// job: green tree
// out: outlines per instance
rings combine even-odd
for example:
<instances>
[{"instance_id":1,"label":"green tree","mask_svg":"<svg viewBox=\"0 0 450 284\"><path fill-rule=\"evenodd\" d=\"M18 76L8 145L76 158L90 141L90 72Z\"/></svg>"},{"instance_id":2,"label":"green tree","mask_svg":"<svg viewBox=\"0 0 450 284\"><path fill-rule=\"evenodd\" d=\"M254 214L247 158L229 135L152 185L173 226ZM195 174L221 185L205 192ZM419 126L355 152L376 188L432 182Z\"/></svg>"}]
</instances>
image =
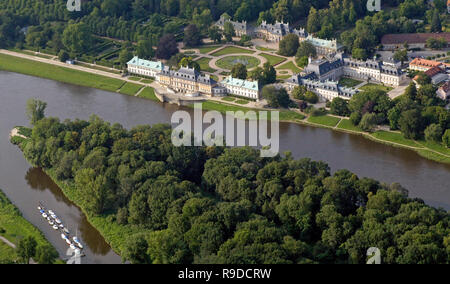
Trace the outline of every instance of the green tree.
<instances>
[{"instance_id":1,"label":"green tree","mask_svg":"<svg viewBox=\"0 0 450 284\"><path fill-rule=\"evenodd\" d=\"M352 53L352 57L356 59L362 60L366 60L368 57L367 51L365 49L359 48L353 48Z\"/></svg>"},{"instance_id":2,"label":"green tree","mask_svg":"<svg viewBox=\"0 0 450 284\"><path fill-rule=\"evenodd\" d=\"M350 111L348 107L348 101L339 97L337 97L333 99L331 103L330 108L331 113L336 115L343 116L348 116L350 115Z\"/></svg>"},{"instance_id":3,"label":"green tree","mask_svg":"<svg viewBox=\"0 0 450 284\"><path fill-rule=\"evenodd\" d=\"M307 90L306 86L300 85L302 86L297 86L292 90L292 94L293 98L297 99L298 100L306 100L305 93L306 95Z\"/></svg>"},{"instance_id":4,"label":"green tree","mask_svg":"<svg viewBox=\"0 0 450 284\"><path fill-rule=\"evenodd\" d=\"M90 48L92 47L93 41L92 33L89 29L87 25L82 22L77 23L70 23L64 31L63 34L62 41L64 45L72 54L76 55L84 53Z\"/></svg>"},{"instance_id":5,"label":"green tree","mask_svg":"<svg viewBox=\"0 0 450 284\"><path fill-rule=\"evenodd\" d=\"M37 122L45 117L45 110L47 106L47 103L33 98L27 100L26 111L26 113L31 125L35 125Z\"/></svg>"},{"instance_id":6,"label":"green tree","mask_svg":"<svg viewBox=\"0 0 450 284\"><path fill-rule=\"evenodd\" d=\"M297 51L296 54L297 59L299 59L303 57L310 57L314 58L317 56L317 52L315 46L310 42L306 40L300 43Z\"/></svg>"},{"instance_id":7,"label":"green tree","mask_svg":"<svg viewBox=\"0 0 450 284\"><path fill-rule=\"evenodd\" d=\"M293 34L287 34L279 43L279 49L278 53L281 55L286 56L294 56L299 48L299 39L297 35Z\"/></svg>"},{"instance_id":8,"label":"green tree","mask_svg":"<svg viewBox=\"0 0 450 284\"><path fill-rule=\"evenodd\" d=\"M41 245L37 247L36 252L35 260L40 264L53 264L56 260L58 258L58 254L56 250L50 245L48 244L44 244L46 245Z\"/></svg>"},{"instance_id":9,"label":"green tree","mask_svg":"<svg viewBox=\"0 0 450 284\"><path fill-rule=\"evenodd\" d=\"M405 49L401 50L399 50L394 53L394 57L393 57L395 60L400 61L403 66L404 61L405 62L408 61L407 50Z\"/></svg>"},{"instance_id":10,"label":"green tree","mask_svg":"<svg viewBox=\"0 0 450 284\"><path fill-rule=\"evenodd\" d=\"M147 39L142 39L138 41L138 42L136 51L139 58L148 59L152 58L155 54L155 52L153 48L152 41Z\"/></svg>"},{"instance_id":11,"label":"green tree","mask_svg":"<svg viewBox=\"0 0 450 284\"><path fill-rule=\"evenodd\" d=\"M377 123L377 118L376 114L372 113L367 113L363 115L361 120L358 126L363 130L368 132L372 132Z\"/></svg>"},{"instance_id":12,"label":"green tree","mask_svg":"<svg viewBox=\"0 0 450 284\"><path fill-rule=\"evenodd\" d=\"M223 35L224 35L227 42L232 42L233 38L236 34L234 27L230 22L225 22L224 27Z\"/></svg>"},{"instance_id":13,"label":"green tree","mask_svg":"<svg viewBox=\"0 0 450 284\"><path fill-rule=\"evenodd\" d=\"M185 46L188 47L193 47L198 46L202 43L201 34L196 25L192 24L189 24L184 30L184 37L183 41Z\"/></svg>"},{"instance_id":14,"label":"green tree","mask_svg":"<svg viewBox=\"0 0 450 284\"><path fill-rule=\"evenodd\" d=\"M201 70L200 66L197 62L192 59L192 57L184 57L180 60L179 65L181 67L186 67L193 68L198 71L200 72Z\"/></svg>"},{"instance_id":15,"label":"green tree","mask_svg":"<svg viewBox=\"0 0 450 284\"><path fill-rule=\"evenodd\" d=\"M271 86L264 86L262 90L262 97L267 100L269 106L275 108L283 107L286 108L289 106L290 101L289 96L285 89L276 89L275 87Z\"/></svg>"},{"instance_id":16,"label":"green tree","mask_svg":"<svg viewBox=\"0 0 450 284\"><path fill-rule=\"evenodd\" d=\"M159 43L156 52L156 56L157 58L166 59L170 59L170 57L178 53L178 49L176 40L173 34L165 34L159 41Z\"/></svg>"},{"instance_id":17,"label":"green tree","mask_svg":"<svg viewBox=\"0 0 450 284\"><path fill-rule=\"evenodd\" d=\"M66 51L62 50L58 53L59 60L62 62L65 62L70 59L69 55Z\"/></svg>"},{"instance_id":18,"label":"green tree","mask_svg":"<svg viewBox=\"0 0 450 284\"><path fill-rule=\"evenodd\" d=\"M122 258L124 262L129 260L133 264L152 264L149 255L147 254L148 244L143 234L136 234L138 235L133 235L128 238L124 245L122 252Z\"/></svg>"},{"instance_id":19,"label":"green tree","mask_svg":"<svg viewBox=\"0 0 450 284\"><path fill-rule=\"evenodd\" d=\"M442 140L443 130L441 126L438 124L431 124L424 130L426 142L427 141L440 143Z\"/></svg>"},{"instance_id":20,"label":"green tree","mask_svg":"<svg viewBox=\"0 0 450 284\"><path fill-rule=\"evenodd\" d=\"M125 48L126 49L122 49L119 54L119 61L122 67L126 67L127 63L133 58L133 55L129 49Z\"/></svg>"},{"instance_id":21,"label":"green tree","mask_svg":"<svg viewBox=\"0 0 450 284\"><path fill-rule=\"evenodd\" d=\"M307 22L307 31L310 33L314 33L319 31L320 29L321 24L320 17L317 11L314 7L311 7L308 17Z\"/></svg>"},{"instance_id":22,"label":"green tree","mask_svg":"<svg viewBox=\"0 0 450 284\"><path fill-rule=\"evenodd\" d=\"M430 30L432 32L441 32L442 30L441 19L440 21L439 11L436 9L434 9L431 23Z\"/></svg>"},{"instance_id":23,"label":"green tree","mask_svg":"<svg viewBox=\"0 0 450 284\"><path fill-rule=\"evenodd\" d=\"M220 43L222 39L222 32L219 27L215 26L213 26L209 28L208 33L209 38L215 42L216 43Z\"/></svg>"},{"instance_id":24,"label":"green tree","mask_svg":"<svg viewBox=\"0 0 450 284\"><path fill-rule=\"evenodd\" d=\"M231 74L233 78L237 78L245 80L246 78L247 80L247 69L245 65L241 63L237 63L232 67Z\"/></svg>"},{"instance_id":25,"label":"green tree","mask_svg":"<svg viewBox=\"0 0 450 284\"><path fill-rule=\"evenodd\" d=\"M75 177L75 181L77 186L77 189L80 193L86 208L89 213L96 214L101 214L108 205L109 195L109 186L105 176L96 174L94 170L90 168L86 168L78 171Z\"/></svg>"},{"instance_id":26,"label":"green tree","mask_svg":"<svg viewBox=\"0 0 450 284\"><path fill-rule=\"evenodd\" d=\"M310 103L312 104L316 104L319 100L319 98L317 94L311 91L307 91L305 94L305 100Z\"/></svg>"},{"instance_id":27,"label":"green tree","mask_svg":"<svg viewBox=\"0 0 450 284\"><path fill-rule=\"evenodd\" d=\"M302 68L306 67L309 63L309 58L305 56L303 57L301 57L296 60L298 66L302 67Z\"/></svg>"},{"instance_id":28,"label":"green tree","mask_svg":"<svg viewBox=\"0 0 450 284\"><path fill-rule=\"evenodd\" d=\"M444 145L448 148L450 148L450 129L447 129L444 134L442 138L442 141Z\"/></svg>"},{"instance_id":29,"label":"green tree","mask_svg":"<svg viewBox=\"0 0 450 284\"><path fill-rule=\"evenodd\" d=\"M22 239L20 240L17 246L17 254L23 262L23 263L28 264L30 263L30 259L34 257L36 255L36 251L37 243L34 237L30 236L29 236Z\"/></svg>"},{"instance_id":30,"label":"green tree","mask_svg":"<svg viewBox=\"0 0 450 284\"><path fill-rule=\"evenodd\" d=\"M413 110L409 110L402 112L401 116L398 122L399 128L403 134L405 138L414 139L418 139L420 136L420 132L422 128L421 118L421 114L419 110L415 109L411 109Z\"/></svg>"}]
</instances>

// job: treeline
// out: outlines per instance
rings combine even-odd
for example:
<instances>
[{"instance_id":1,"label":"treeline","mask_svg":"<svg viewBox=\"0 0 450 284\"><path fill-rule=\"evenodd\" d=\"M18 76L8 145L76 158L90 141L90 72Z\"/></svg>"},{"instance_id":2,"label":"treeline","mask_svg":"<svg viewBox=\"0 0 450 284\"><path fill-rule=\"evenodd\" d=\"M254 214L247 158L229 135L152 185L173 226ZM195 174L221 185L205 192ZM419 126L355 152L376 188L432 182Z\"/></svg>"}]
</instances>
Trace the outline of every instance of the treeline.
<instances>
[{"instance_id":1,"label":"treeline","mask_svg":"<svg viewBox=\"0 0 450 284\"><path fill-rule=\"evenodd\" d=\"M112 125L93 115L89 121L78 120L61 122L56 118L40 118L34 125L31 138L21 145L28 161L55 173L58 179L72 185L83 201L80 205L91 215L109 216L106 220L117 223L122 228L141 228L143 233L128 236L121 252L122 256L133 263L329 263L365 263L367 248L375 246L381 250L384 263L448 263L450 243L449 213L425 205L422 200L407 198L407 191L398 184L387 185L368 178L360 178L345 169L332 174L327 164L306 159L295 160L289 153L273 158L261 158L257 150L249 148L195 147L174 147L170 140L171 128L167 125L137 126L128 131L118 124Z\"/></svg>"}]
</instances>

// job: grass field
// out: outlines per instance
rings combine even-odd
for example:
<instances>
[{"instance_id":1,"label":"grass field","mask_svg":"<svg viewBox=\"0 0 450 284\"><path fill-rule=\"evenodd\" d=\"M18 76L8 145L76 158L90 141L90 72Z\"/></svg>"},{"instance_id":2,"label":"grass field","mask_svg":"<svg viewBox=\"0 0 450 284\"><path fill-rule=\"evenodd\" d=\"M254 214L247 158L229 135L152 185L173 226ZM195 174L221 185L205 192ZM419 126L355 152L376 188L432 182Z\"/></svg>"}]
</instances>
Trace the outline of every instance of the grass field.
<instances>
[{"instance_id":1,"label":"grass field","mask_svg":"<svg viewBox=\"0 0 450 284\"><path fill-rule=\"evenodd\" d=\"M200 66L201 70L206 72L213 73L217 71L209 66L209 62L212 60L209 58L204 57L196 61Z\"/></svg>"},{"instance_id":2,"label":"grass field","mask_svg":"<svg viewBox=\"0 0 450 284\"><path fill-rule=\"evenodd\" d=\"M159 99L156 96L153 88L149 87L145 87L145 89L141 91L138 97L149 99L154 101L158 101L159 103Z\"/></svg>"},{"instance_id":3,"label":"grass field","mask_svg":"<svg viewBox=\"0 0 450 284\"><path fill-rule=\"evenodd\" d=\"M139 77L128 77L129 80L135 81L139 81L142 79Z\"/></svg>"},{"instance_id":4,"label":"grass field","mask_svg":"<svg viewBox=\"0 0 450 284\"><path fill-rule=\"evenodd\" d=\"M260 60L254 57L248 56L227 56L217 61L216 64L219 67L227 70L231 70L235 64L245 62L242 64L246 65L247 69L251 69L259 65L260 64Z\"/></svg>"},{"instance_id":5,"label":"grass field","mask_svg":"<svg viewBox=\"0 0 450 284\"><path fill-rule=\"evenodd\" d=\"M340 120L340 118L330 116L326 116L312 116L307 119L307 121L313 123L331 127L335 127L338 123Z\"/></svg>"},{"instance_id":6,"label":"grass field","mask_svg":"<svg viewBox=\"0 0 450 284\"><path fill-rule=\"evenodd\" d=\"M225 101L231 102L235 101L236 98L227 96L228 97L223 97L222 100Z\"/></svg>"},{"instance_id":7,"label":"grass field","mask_svg":"<svg viewBox=\"0 0 450 284\"><path fill-rule=\"evenodd\" d=\"M144 79L140 81L142 82L141 83L149 84L155 81L152 79Z\"/></svg>"},{"instance_id":8,"label":"grass field","mask_svg":"<svg viewBox=\"0 0 450 284\"><path fill-rule=\"evenodd\" d=\"M136 95L136 93L144 86L140 85L131 83L127 82L128 83L125 83L119 91L119 93L132 96Z\"/></svg>"},{"instance_id":9,"label":"grass field","mask_svg":"<svg viewBox=\"0 0 450 284\"><path fill-rule=\"evenodd\" d=\"M370 135L374 137L385 141L392 142L407 146L416 147L420 147L420 145L414 141L409 139L404 138L402 134L401 133L393 132L382 131L378 131Z\"/></svg>"},{"instance_id":10,"label":"grass field","mask_svg":"<svg viewBox=\"0 0 450 284\"><path fill-rule=\"evenodd\" d=\"M17 258L17 256L15 250L4 243L5 242L0 241L0 264L5 264L12 263L16 262Z\"/></svg>"},{"instance_id":11,"label":"grass field","mask_svg":"<svg viewBox=\"0 0 450 284\"><path fill-rule=\"evenodd\" d=\"M110 78L94 74L67 68L39 62L7 55L0 54L0 70L4 70L14 72L50 79L62 82L101 89L114 92L121 87L124 81L117 79Z\"/></svg>"},{"instance_id":12,"label":"grass field","mask_svg":"<svg viewBox=\"0 0 450 284\"><path fill-rule=\"evenodd\" d=\"M276 65L281 63L285 61L287 59L278 56L262 53L259 55L265 58L266 58L271 65Z\"/></svg>"},{"instance_id":13,"label":"grass field","mask_svg":"<svg viewBox=\"0 0 450 284\"><path fill-rule=\"evenodd\" d=\"M213 46L206 46L200 47L198 48L200 53L202 54L206 54L219 48L221 47L219 45L215 45Z\"/></svg>"},{"instance_id":14,"label":"grass field","mask_svg":"<svg viewBox=\"0 0 450 284\"><path fill-rule=\"evenodd\" d=\"M274 49L272 49L259 46L256 46L256 49L261 51L272 52L277 51Z\"/></svg>"},{"instance_id":15,"label":"grass field","mask_svg":"<svg viewBox=\"0 0 450 284\"><path fill-rule=\"evenodd\" d=\"M359 127L355 126L351 123L349 119L342 119L337 128L342 129L358 132L363 132Z\"/></svg>"},{"instance_id":16,"label":"grass field","mask_svg":"<svg viewBox=\"0 0 450 284\"><path fill-rule=\"evenodd\" d=\"M249 101L247 100L239 99L234 102L238 104L245 105L249 103Z\"/></svg>"},{"instance_id":17,"label":"grass field","mask_svg":"<svg viewBox=\"0 0 450 284\"><path fill-rule=\"evenodd\" d=\"M122 73L118 70L112 70L105 67L103 67L96 65L92 65L80 62L77 62L76 65L86 67L92 69L101 71L108 72L115 74L119 74Z\"/></svg>"},{"instance_id":18,"label":"grass field","mask_svg":"<svg viewBox=\"0 0 450 284\"><path fill-rule=\"evenodd\" d=\"M9 200L4 193L0 189L0 231L0 235L7 239L11 242L17 245L19 241L25 237L31 236L35 238L38 245L50 244L45 238L41 232L25 219L22 216L20 212ZM0 263L2 259L11 260L15 260L16 256L15 251L7 246L0 240Z\"/></svg>"},{"instance_id":19,"label":"grass field","mask_svg":"<svg viewBox=\"0 0 450 284\"><path fill-rule=\"evenodd\" d=\"M279 80L285 80L291 77L291 75L277 75L276 79Z\"/></svg>"},{"instance_id":20,"label":"grass field","mask_svg":"<svg viewBox=\"0 0 450 284\"><path fill-rule=\"evenodd\" d=\"M376 90L380 90L384 92L388 92L392 90L393 89L392 87L384 86L376 84L369 83L359 88L359 89L363 91Z\"/></svg>"},{"instance_id":21,"label":"grass field","mask_svg":"<svg viewBox=\"0 0 450 284\"><path fill-rule=\"evenodd\" d=\"M420 144L427 148L431 149L442 154L450 156L450 148L446 148L444 145L433 142L429 142L421 140L416 142Z\"/></svg>"},{"instance_id":22,"label":"grass field","mask_svg":"<svg viewBox=\"0 0 450 284\"><path fill-rule=\"evenodd\" d=\"M288 62L276 67L277 70L288 69L288 70L292 70L293 73L298 73L303 69L298 68L292 61L290 61Z\"/></svg>"},{"instance_id":23,"label":"grass field","mask_svg":"<svg viewBox=\"0 0 450 284\"><path fill-rule=\"evenodd\" d=\"M364 81L360 81L355 79L344 77L343 77L339 80L339 84L343 86L350 87L354 87L362 83Z\"/></svg>"},{"instance_id":24,"label":"grass field","mask_svg":"<svg viewBox=\"0 0 450 284\"><path fill-rule=\"evenodd\" d=\"M218 51L211 54L211 55L215 56L219 56L231 54L240 54L238 53L252 54L255 52L253 51L237 47L228 46Z\"/></svg>"}]
</instances>

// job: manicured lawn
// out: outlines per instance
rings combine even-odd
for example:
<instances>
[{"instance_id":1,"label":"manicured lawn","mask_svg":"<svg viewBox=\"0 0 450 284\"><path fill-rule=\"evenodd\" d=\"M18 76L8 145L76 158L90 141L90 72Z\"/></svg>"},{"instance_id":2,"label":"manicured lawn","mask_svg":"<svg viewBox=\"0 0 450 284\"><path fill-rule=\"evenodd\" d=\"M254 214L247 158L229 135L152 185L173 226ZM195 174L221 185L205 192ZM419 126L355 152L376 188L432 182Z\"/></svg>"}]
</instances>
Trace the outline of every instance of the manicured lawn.
<instances>
[{"instance_id":1,"label":"manicured lawn","mask_svg":"<svg viewBox=\"0 0 450 284\"><path fill-rule=\"evenodd\" d=\"M418 153L422 156L428 159L443 163L447 163L450 164L450 158L446 157L430 151L428 150L417 150Z\"/></svg>"},{"instance_id":2,"label":"manicured lawn","mask_svg":"<svg viewBox=\"0 0 450 284\"><path fill-rule=\"evenodd\" d=\"M280 111L279 115L279 119L282 121L291 121L302 120L306 117L305 116L299 113L292 111Z\"/></svg>"},{"instance_id":3,"label":"manicured lawn","mask_svg":"<svg viewBox=\"0 0 450 284\"><path fill-rule=\"evenodd\" d=\"M279 75L275 78L278 80L285 80L291 77L291 75Z\"/></svg>"},{"instance_id":4,"label":"manicured lawn","mask_svg":"<svg viewBox=\"0 0 450 284\"><path fill-rule=\"evenodd\" d=\"M299 73L302 69L299 68L291 61L288 62L282 65L276 67L278 68L275 68L279 70L286 69L292 70L293 73Z\"/></svg>"},{"instance_id":5,"label":"manicured lawn","mask_svg":"<svg viewBox=\"0 0 450 284\"><path fill-rule=\"evenodd\" d=\"M149 84L153 82L155 80L151 79L144 79L140 82L147 84Z\"/></svg>"},{"instance_id":6,"label":"manicured lawn","mask_svg":"<svg viewBox=\"0 0 450 284\"><path fill-rule=\"evenodd\" d=\"M433 142L429 142L421 140L416 142L428 148L440 153L450 156L450 148L446 148L444 145Z\"/></svg>"},{"instance_id":7,"label":"manicured lawn","mask_svg":"<svg viewBox=\"0 0 450 284\"><path fill-rule=\"evenodd\" d=\"M153 88L149 87L145 87L145 89L141 91L138 97L144 98L156 101L160 101L159 100L156 96Z\"/></svg>"},{"instance_id":8,"label":"manicured lawn","mask_svg":"<svg viewBox=\"0 0 450 284\"><path fill-rule=\"evenodd\" d=\"M50 79L62 82L101 89L109 91L116 91L123 84L122 80L110 78L94 74L67 68L30 60L7 55L0 54L0 70L3 70L20 73Z\"/></svg>"},{"instance_id":9,"label":"manicured lawn","mask_svg":"<svg viewBox=\"0 0 450 284\"><path fill-rule=\"evenodd\" d=\"M340 120L340 118L329 116L310 116L307 121L309 122L327 126L334 127L335 127Z\"/></svg>"},{"instance_id":10,"label":"manicured lawn","mask_svg":"<svg viewBox=\"0 0 450 284\"><path fill-rule=\"evenodd\" d=\"M247 100L239 99L234 102L238 104L245 105L249 103L249 101Z\"/></svg>"},{"instance_id":11,"label":"manicured lawn","mask_svg":"<svg viewBox=\"0 0 450 284\"><path fill-rule=\"evenodd\" d=\"M277 50L272 49L259 46L256 46L256 50L257 49L261 51L272 52Z\"/></svg>"},{"instance_id":12,"label":"manicured lawn","mask_svg":"<svg viewBox=\"0 0 450 284\"><path fill-rule=\"evenodd\" d=\"M120 71L118 70L112 70L105 67L103 67L96 65L92 65L80 62L77 62L76 65L86 67L91 69L98 70L106 72L109 72L115 74L120 74Z\"/></svg>"},{"instance_id":13,"label":"manicured lawn","mask_svg":"<svg viewBox=\"0 0 450 284\"><path fill-rule=\"evenodd\" d=\"M231 102L235 101L236 98L232 97L223 97L222 100L226 101Z\"/></svg>"},{"instance_id":14,"label":"manicured lawn","mask_svg":"<svg viewBox=\"0 0 450 284\"><path fill-rule=\"evenodd\" d=\"M134 95L144 86L140 85L131 83L127 82L119 91L119 93L127 95L135 96Z\"/></svg>"},{"instance_id":15,"label":"manicured lawn","mask_svg":"<svg viewBox=\"0 0 450 284\"><path fill-rule=\"evenodd\" d=\"M404 138L402 134L401 133L393 132L382 131L378 131L370 135L374 137L383 140L400 144L408 146L416 147L420 147L420 145L414 141L409 139Z\"/></svg>"},{"instance_id":16,"label":"manicured lawn","mask_svg":"<svg viewBox=\"0 0 450 284\"><path fill-rule=\"evenodd\" d=\"M381 85L370 83L369 83L359 88L359 89L363 91L378 90L380 90L384 92L388 92L392 90L394 88L390 87Z\"/></svg>"},{"instance_id":17,"label":"manicured lawn","mask_svg":"<svg viewBox=\"0 0 450 284\"><path fill-rule=\"evenodd\" d=\"M139 81L142 79L139 77L130 77L127 79L134 81Z\"/></svg>"},{"instance_id":18,"label":"manicured lawn","mask_svg":"<svg viewBox=\"0 0 450 284\"><path fill-rule=\"evenodd\" d=\"M206 46L200 47L198 48L200 53L202 54L206 54L210 52L219 48L221 47L219 45L215 45L213 46Z\"/></svg>"},{"instance_id":19,"label":"manicured lawn","mask_svg":"<svg viewBox=\"0 0 450 284\"><path fill-rule=\"evenodd\" d=\"M259 65L260 64L260 60L254 57L248 56L228 56L226 57L221 59L216 62L217 66L224 69L231 70L235 64L241 63L245 65L246 65L247 69L251 69Z\"/></svg>"},{"instance_id":20,"label":"manicured lawn","mask_svg":"<svg viewBox=\"0 0 450 284\"><path fill-rule=\"evenodd\" d=\"M342 119L337 128L353 131L359 132L363 132L359 127L355 126L351 123L349 119Z\"/></svg>"},{"instance_id":21,"label":"manicured lawn","mask_svg":"<svg viewBox=\"0 0 450 284\"><path fill-rule=\"evenodd\" d=\"M360 81L355 79L344 77L343 77L339 80L339 84L343 86L350 87L354 87L362 83L364 81Z\"/></svg>"},{"instance_id":22,"label":"manicured lawn","mask_svg":"<svg viewBox=\"0 0 450 284\"><path fill-rule=\"evenodd\" d=\"M209 58L204 57L196 61L200 66L201 70L206 72L213 73L217 71L209 66L209 62L212 60Z\"/></svg>"},{"instance_id":23,"label":"manicured lawn","mask_svg":"<svg viewBox=\"0 0 450 284\"><path fill-rule=\"evenodd\" d=\"M265 58L266 58L271 65L275 65L280 64L280 63L285 61L287 59L278 56L262 53L259 55Z\"/></svg>"},{"instance_id":24,"label":"manicured lawn","mask_svg":"<svg viewBox=\"0 0 450 284\"><path fill-rule=\"evenodd\" d=\"M225 48L211 54L211 55L215 56L219 56L231 54L237 54L241 53L252 54L255 52L253 51L237 47L234 47L230 46Z\"/></svg>"}]
</instances>

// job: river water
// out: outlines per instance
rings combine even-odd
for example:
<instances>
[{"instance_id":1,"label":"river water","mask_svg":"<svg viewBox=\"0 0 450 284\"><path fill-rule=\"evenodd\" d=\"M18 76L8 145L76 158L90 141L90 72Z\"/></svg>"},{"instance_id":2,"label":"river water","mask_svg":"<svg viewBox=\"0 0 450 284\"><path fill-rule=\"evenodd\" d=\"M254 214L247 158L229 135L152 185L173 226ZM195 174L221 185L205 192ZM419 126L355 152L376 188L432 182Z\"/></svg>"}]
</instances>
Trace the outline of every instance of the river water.
<instances>
[{"instance_id":1,"label":"river water","mask_svg":"<svg viewBox=\"0 0 450 284\"><path fill-rule=\"evenodd\" d=\"M40 229L63 257L66 253L67 245L39 215L36 206L41 200L48 208L52 208L72 231L78 231L78 235L86 246L83 263L121 263L120 257L114 253L98 232L89 224L79 208L65 198L58 186L54 184L48 176L39 169L30 167L17 147L9 143L8 134L13 127L19 125L28 125L25 109L27 99L34 97L47 102L46 116L58 116L61 120L78 118L87 120L92 113L112 123L117 122L128 128L141 124L170 123L171 114L180 107L94 89L82 87L14 73L0 71L0 187L22 212L24 217ZM450 209L450 166L427 160L412 151L393 147L374 142L359 136L296 124L282 123L280 127L280 151L291 151L295 158L306 157L327 162L330 166L333 172L339 169L348 169L362 177L370 177L387 183L398 182L408 189L411 197L419 197L432 206Z\"/></svg>"}]
</instances>

